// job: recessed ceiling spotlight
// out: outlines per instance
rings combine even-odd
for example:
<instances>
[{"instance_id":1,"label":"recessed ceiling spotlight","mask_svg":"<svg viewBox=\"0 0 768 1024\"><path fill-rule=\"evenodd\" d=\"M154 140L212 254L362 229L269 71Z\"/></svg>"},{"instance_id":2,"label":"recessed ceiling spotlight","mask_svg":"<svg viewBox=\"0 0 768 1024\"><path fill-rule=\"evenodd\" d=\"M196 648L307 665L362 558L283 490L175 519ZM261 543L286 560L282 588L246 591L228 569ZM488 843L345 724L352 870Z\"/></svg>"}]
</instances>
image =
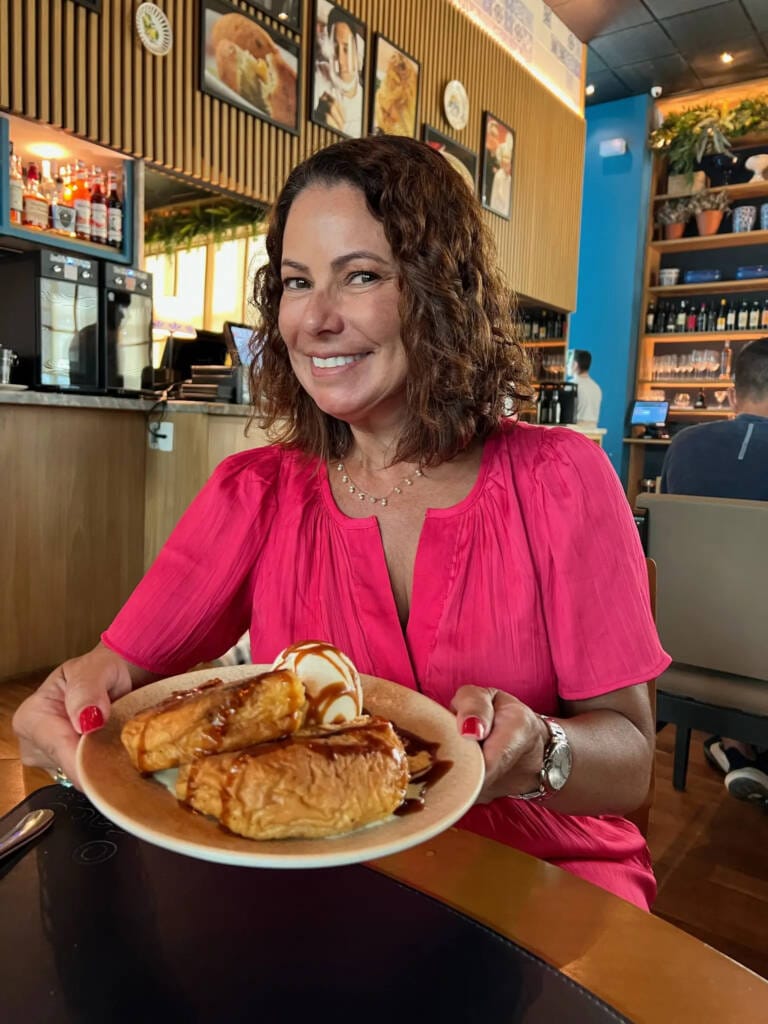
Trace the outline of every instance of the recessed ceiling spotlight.
<instances>
[{"instance_id":1,"label":"recessed ceiling spotlight","mask_svg":"<svg viewBox=\"0 0 768 1024\"><path fill-rule=\"evenodd\" d=\"M728 52L723 52L720 56L720 60L725 64L729 64L733 62L734 58L732 54Z\"/></svg>"},{"instance_id":2,"label":"recessed ceiling spotlight","mask_svg":"<svg viewBox=\"0 0 768 1024\"><path fill-rule=\"evenodd\" d=\"M585 92L587 96L592 96L595 92L595 88L594 84L589 83L585 88Z\"/></svg>"}]
</instances>

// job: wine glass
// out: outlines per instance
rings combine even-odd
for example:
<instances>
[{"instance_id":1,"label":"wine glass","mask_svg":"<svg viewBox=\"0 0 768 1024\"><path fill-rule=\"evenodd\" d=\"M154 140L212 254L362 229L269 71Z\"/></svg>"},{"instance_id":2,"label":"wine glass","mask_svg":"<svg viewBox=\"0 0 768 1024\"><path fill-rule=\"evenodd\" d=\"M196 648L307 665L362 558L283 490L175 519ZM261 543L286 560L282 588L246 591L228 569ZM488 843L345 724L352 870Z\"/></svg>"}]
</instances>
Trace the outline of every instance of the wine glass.
<instances>
[{"instance_id":1,"label":"wine glass","mask_svg":"<svg viewBox=\"0 0 768 1024\"><path fill-rule=\"evenodd\" d=\"M723 408L728 398L728 390L714 390L714 396L717 402L719 408Z\"/></svg>"}]
</instances>

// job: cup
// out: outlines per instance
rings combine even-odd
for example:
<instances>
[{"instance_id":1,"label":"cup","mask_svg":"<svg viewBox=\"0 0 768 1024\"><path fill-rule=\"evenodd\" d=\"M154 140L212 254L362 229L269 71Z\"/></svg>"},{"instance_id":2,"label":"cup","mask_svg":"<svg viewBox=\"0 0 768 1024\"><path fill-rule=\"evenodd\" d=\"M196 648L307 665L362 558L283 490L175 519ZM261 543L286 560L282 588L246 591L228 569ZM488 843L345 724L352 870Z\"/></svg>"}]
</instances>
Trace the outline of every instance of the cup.
<instances>
[{"instance_id":1,"label":"cup","mask_svg":"<svg viewBox=\"0 0 768 1024\"><path fill-rule=\"evenodd\" d=\"M11 367L18 361L18 356L12 350L8 349L0 348L0 384L10 384Z\"/></svg>"},{"instance_id":2,"label":"cup","mask_svg":"<svg viewBox=\"0 0 768 1024\"><path fill-rule=\"evenodd\" d=\"M760 226L761 230L768 230L768 203L763 203L760 208Z\"/></svg>"},{"instance_id":3,"label":"cup","mask_svg":"<svg viewBox=\"0 0 768 1024\"><path fill-rule=\"evenodd\" d=\"M668 287L677 285L680 277L680 268L672 267L674 268L664 268L659 271L659 284L663 287Z\"/></svg>"},{"instance_id":4,"label":"cup","mask_svg":"<svg viewBox=\"0 0 768 1024\"><path fill-rule=\"evenodd\" d=\"M733 232L742 232L751 231L755 224L757 213L757 208L753 205L742 205L735 209L733 215Z\"/></svg>"}]
</instances>

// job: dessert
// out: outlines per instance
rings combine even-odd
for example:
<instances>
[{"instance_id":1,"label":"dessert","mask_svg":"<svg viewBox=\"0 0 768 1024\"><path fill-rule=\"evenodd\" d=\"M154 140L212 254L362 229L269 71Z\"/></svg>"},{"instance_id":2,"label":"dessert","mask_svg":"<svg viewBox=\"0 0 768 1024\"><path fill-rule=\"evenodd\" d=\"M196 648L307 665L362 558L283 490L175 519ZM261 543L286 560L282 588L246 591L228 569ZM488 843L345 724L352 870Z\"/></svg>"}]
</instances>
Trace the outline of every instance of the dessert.
<instances>
[{"instance_id":1,"label":"dessert","mask_svg":"<svg viewBox=\"0 0 768 1024\"><path fill-rule=\"evenodd\" d=\"M321 641L306 641L288 647L279 654L272 667L273 671L287 670L296 674L304 686L308 705L306 720L307 725L338 724L358 718L363 712L363 693L358 672L350 659L336 647Z\"/></svg>"},{"instance_id":2,"label":"dessert","mask_svg":"<svg viewBox=\"0 0 768 1024\"><path fill-rule=\"evenodd\" d=\"M249 745L279 738L296 731L304 722L307 706L304 687L296 675L289 671L277 671L258 675L226 685L216 678L194 689L175 693L156 706L146 709L127 721L121 731L121 739L135 769L149 773L177 766L198 756L241 749Z\"/></svg>"},{"instance_id":3,"label":"dessert","mask_svg":"<svg viewBox=\"0 0 768 1024\"><path fill-rule=\"evenodd\" d=\"M383 718L367 717L346 725L306 730L274 743L261 744L239 752L203 757L181 768L176 785L176 796L193 808L216 818L230 831L253 839L316 838L342 834L389 817L405 799L409 773L404 749L391 724Z\"/></svg>"}]
</instances>

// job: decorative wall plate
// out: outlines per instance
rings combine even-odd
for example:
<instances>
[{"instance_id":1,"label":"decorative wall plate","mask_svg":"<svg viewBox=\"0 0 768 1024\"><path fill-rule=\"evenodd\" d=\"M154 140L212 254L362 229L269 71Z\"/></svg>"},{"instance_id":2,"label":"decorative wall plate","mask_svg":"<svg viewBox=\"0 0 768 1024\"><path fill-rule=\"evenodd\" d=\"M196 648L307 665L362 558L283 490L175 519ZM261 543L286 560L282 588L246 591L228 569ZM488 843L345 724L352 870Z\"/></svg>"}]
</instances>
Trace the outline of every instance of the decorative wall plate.
<instances>
[{"instance_id":1,"label":"decorative wall plate","mask_svg":"<svg viewBox=\"0 0 768 1024\"><path fill-rule=\"evenodd\" d=\"M136 11L135 19L137 32L144 47L151 53L158 56L164 56L171 50L173 42L173 34L167 15L154 3L146 2L140 4Z\"/></svg>"},{"instance_id":2,"label":"decorative wall plate","mask_svg":"<svg viewBox=\"0 0 768 1024\"><path fill-rule=\"evenodd\" d=\"M443 109L448 122L455 130L460 130L466 127L469 115L469 101L467 93L462 83L457 80L452 80L445 87L443 98Z\"/></svg>"}]
</instances>

